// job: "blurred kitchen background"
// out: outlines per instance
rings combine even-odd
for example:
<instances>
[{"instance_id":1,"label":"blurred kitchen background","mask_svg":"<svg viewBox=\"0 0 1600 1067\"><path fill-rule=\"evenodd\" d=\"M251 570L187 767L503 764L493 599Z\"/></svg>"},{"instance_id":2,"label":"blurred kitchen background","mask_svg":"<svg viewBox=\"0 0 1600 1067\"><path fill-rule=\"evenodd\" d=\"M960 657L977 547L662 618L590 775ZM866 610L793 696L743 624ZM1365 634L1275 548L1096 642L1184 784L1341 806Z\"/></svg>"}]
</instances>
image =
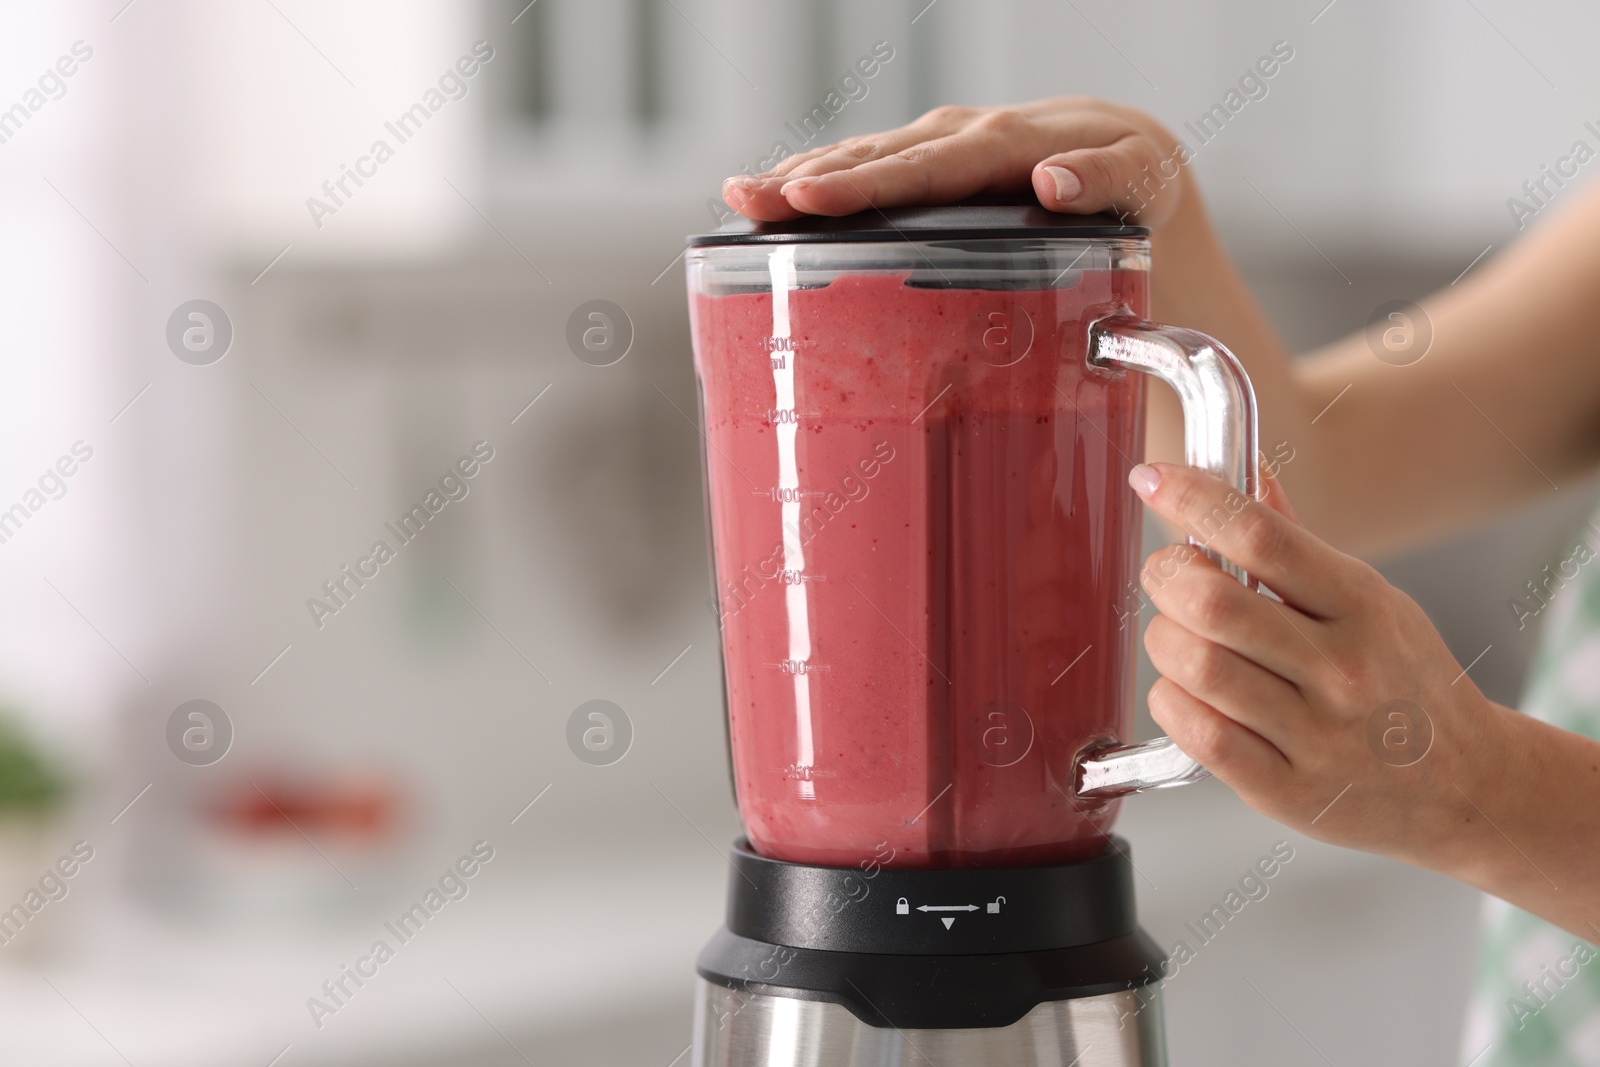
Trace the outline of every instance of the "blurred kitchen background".
<instances>
[{"instance_id":1,"label":"blurred kitchen background","mask_svg":"<svg viewBox=\"0 0 1600 1067\"><path fill-rule=\"evenodd\" d=\"M1600 13L1581 3L1010 0L461 0L453 3L113 0L0 7L0 107L25 106L0 133L0 509L22 501L29 515L0 546L0 909L37 890L47 903L0 950L0 1063L37 1065L557 1065L669 1067L688 1045L692 960L719 920L727 868L718 853L737 832L725 764L681 261L682 235L710 226L721 177L761 160L878 40L894 55L827 129L828 139L899 124L939 102L996 103L1074 91L1133 103L1178 128L1209 110L1278 40L1294 57L1194 161L1222 231L1283 332L1304 349L1360 328L1378 305L1443 287L1517 235L1505 201L1581 136L1600 81L1588 54ZM1169 945L1280 838L1298 849L1286 871L1169 985L1173 1063L1463 1065L1459 1034L1474 963L1477 894L1442 879L1289 835L1211 784L1128 803L1120 827L1134 844L1145 925ZM1517 631L1506 600L1564 552L1593 491L1574 485L1531 511L1385 566L1423 603L1490 696L1514 703L1535 635ZM493 450L468 489L319 626L306 604L351 566L478 441ZM335 1002L323 991L479 841L494 854L414 940ZM478 43L493 49L463 89L336 203L325 190ZM580 761L566 739L573 709L598 698L622 708L633 730L626 758L602 767ZM568 317L594 299L623 308L633 336L621 361L597 367L568 348ZM175 310L196 299L222 308L232 341L181 360L167 338Z\"/></svg>"}]
</instances>

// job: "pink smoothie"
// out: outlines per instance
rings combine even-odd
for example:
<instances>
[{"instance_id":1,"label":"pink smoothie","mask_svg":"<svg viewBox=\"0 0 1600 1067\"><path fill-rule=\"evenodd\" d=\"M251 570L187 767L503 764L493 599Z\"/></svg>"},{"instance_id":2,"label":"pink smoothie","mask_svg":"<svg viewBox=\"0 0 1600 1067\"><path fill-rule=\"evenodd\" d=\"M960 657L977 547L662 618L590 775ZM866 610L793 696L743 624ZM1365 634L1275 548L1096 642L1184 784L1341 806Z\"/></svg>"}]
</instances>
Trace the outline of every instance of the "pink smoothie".
<instances>
[{"instance_id":1,"label":"pink smoothie","mask_svg":"<svg viewBox=\"0 0 1600 1067\"><path fill-rule=\"evenodd\" d=\"M1132 585L1139 547L1138 503L1125 478L1142 453L1144 378L1085 366L1086 324L1120 306L1146 312L1146 275L1121 270L1084 272L1072 288L1040 291L913 288L893 274L846 274L825 287L779 293L695 294L691 309L707 440L706 458L735 784L744 827L759 853L790 861L848 867L871 859L907 867L1045 864L1079 859L1099 851L1116 807L1071 800L1073 760L1087 743L1129 737L1137 601Z\"/></svg>"}]
</instances>

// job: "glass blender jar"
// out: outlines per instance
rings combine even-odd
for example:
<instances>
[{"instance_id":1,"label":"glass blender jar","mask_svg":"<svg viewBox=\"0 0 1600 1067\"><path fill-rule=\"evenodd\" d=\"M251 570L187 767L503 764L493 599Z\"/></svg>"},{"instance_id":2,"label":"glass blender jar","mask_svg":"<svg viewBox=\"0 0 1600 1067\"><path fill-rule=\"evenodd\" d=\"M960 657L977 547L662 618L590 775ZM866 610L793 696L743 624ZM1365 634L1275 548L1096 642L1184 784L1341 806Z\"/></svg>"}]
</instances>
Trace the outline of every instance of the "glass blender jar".
<instances>
[{"instance_id":1,"label":"glass blender jar","mask_svg":"<svg viewBox=\"0 0 1600 1067\"><path fill-rule=\"evenodd\" d=\"M1080 860L1101 848L1116 806L1082 796L1085 754L1105 760L1131 733L1141 505L1126 480L1144 447L1144 369L1172 379L1184 398L1192 436L1219 453L1209 465L1248 489L1255 447L1247 384L1217 346L1142 321L1149 303L1147 240L1131 227L1015 205L930 209L942 231L855 216L894 240L867 240L837 220L802 220L807 232L690 248L688 266L717 602L722 631L733 769L743 823L757 853L795 862L843 866L891 850L895 866L1025 865ZM1091 791L1187 781L1201 773L1161 745L1172 766L1152 769L1149 749L1135 778L1107 783L1103 765L1091 765Z\"/></svg>"}]
</instances>

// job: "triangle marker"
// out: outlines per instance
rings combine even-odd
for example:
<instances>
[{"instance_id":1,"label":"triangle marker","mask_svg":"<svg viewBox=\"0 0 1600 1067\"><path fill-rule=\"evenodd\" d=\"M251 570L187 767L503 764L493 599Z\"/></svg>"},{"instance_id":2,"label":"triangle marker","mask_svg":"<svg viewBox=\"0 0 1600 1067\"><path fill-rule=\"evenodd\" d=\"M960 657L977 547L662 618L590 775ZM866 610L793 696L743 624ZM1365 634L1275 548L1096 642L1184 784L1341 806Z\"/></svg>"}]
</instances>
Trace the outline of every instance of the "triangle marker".
<instances>
[{"instance_id":1,"label":"triangle marker","mask_svg":"<svg viewBox=\"0 0 1600 1067\"><path fill-rule=\"evenodd\" d=\"M955 919L952 917L943 917L941 920L947 930L951 928Z\"/></svg>"}]
</instances>

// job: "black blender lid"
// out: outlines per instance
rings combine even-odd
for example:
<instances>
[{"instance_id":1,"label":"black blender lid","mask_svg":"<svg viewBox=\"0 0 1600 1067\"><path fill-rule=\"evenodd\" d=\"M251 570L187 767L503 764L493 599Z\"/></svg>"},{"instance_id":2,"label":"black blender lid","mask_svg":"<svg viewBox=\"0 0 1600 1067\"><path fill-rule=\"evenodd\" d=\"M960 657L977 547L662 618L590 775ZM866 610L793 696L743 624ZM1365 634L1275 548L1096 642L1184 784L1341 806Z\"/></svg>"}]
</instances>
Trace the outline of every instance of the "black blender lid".
<instances>
[{"instance_id":1,"label":"black blender lid","mask_svg":"<svg viewBox=\"0 0 1600 1067\"><path fill-rule=\"evenodd\" d=\"M1062 214L1043 209L1033 197L989 195L943 206L915 206L874 209L843 217L805 216L780 222L757 222L738 215L714 232L691 235L687 240L690 247L751 244L976 240L1028 238L1141 238L1149 236L1149 227L1126 224L1109 214Z\"/></svg>"}]
</instances>

